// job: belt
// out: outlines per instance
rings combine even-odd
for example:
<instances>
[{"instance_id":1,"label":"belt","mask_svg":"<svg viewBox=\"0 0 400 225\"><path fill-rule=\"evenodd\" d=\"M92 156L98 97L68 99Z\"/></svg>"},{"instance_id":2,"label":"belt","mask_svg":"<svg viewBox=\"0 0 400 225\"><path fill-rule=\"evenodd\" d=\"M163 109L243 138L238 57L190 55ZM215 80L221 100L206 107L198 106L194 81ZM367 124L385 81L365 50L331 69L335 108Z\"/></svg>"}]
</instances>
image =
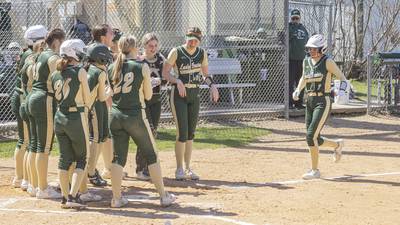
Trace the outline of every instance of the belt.
<instances>
[{"instance_id":1,"label":"belt","mask_svg":"<svg viewBox=\"0 0 400 225\"><path fill-rule=\"evenodd\" d=\"M307 94L307 95L312 97L319 96L319 97L322 96L329 96L330 94L331 93L316 92L310 92L308 93Z\"/></svg>"},{"instance_id":2,"label":"belt","mask_svg":"<svg viewBox=\"0 0 400 225\"><path fill-rule=\"evenodd\" d=\"M54 97L56 95L53 93L46 92L47 96Z\"/></svg>"},{"instance_id":3,"label":"belt","mask_svg":"<svg viewBox=\"0 0 400 225\"><path fill-rule=\"evenodd\" d=\"M59 111L64 113L75 112L84 112L85 107L78 107L74 106L72 107L59 107L58 109Z\"/></svg>"},{"instance_id":4,"label":"belt","mask_svg":"<svg viewBox=\"0 0 400 225\"><path fill-rule=\"evenodd\" d=\"M192 84L188 83L183 85L187 88L198 88L199 86L199 84Z\"/></svg>"}]
</instances>

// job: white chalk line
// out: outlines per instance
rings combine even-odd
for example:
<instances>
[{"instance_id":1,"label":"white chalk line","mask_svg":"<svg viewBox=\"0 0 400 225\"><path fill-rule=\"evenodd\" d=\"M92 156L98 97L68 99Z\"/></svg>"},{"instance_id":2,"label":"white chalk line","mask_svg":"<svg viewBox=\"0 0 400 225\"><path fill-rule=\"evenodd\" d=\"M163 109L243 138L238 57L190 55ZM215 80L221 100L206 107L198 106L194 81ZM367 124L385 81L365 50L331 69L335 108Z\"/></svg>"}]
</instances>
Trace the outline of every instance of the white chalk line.
<instances>
[{"instance_id":1,"label":"white chalk line","mask_svg":"<svg viewBox=\"0 0 400 225\"><path fill-rule=\"evenodd\" d=\"M5 208L6 206L17 202L21 200L26 200L23 198L10 198L3 201L0 200L0 211L7 212L18 212L31 213L54 214L69 215L74 214L83 215L81 214L102 215L106 215L104 214L99 212L81 211L74 211L70 210L66 211L54 210L49 210L27 209L9 208ZM227 222L240 225L256 225L254 224L234 219L213 215L183 215L176 213L172 213L177 215L181 218L193 218L193 217L205 219L216 220ZM155 199L159 199L156 197L152 197L145 195L129 195L125 197L127 197L129 201L134 202L154 202ZM218 203L184 203L180 205L202 206L207 208L213 206L218 206ZM114 216L118 217L121 215L107 215L108 216ZM130 211L126 211L127 213ZM31 200L30 198L27 199Z\"/></svg>"},{"instance_id":2,"label":"white chalk line","mask_svg":"<svg viewBox=\"0 0 400 225\"><path fill-rule=\"evenodd\" d=\"M228 189L246 189L260 187L271 185L282 185L297 184L309 182L313 182L330 180L330 181L334 180L343 179L348 179L364 177L370 177L385 176L396 175L400 175L400 172L389 172L385 173L381 173L365 174L361 174L347 175L331 177L325 177L327 178L322 177L319 179L305 180L303 179L299 180L279 181L275 182L257 183L252 183L248 185L243 184L239 184L235 185L236 184L226 185L215 185L201 184L197 184L197 186L204 187L209 187L213 188L220 187Z\"/></svg>"}]
</instances>

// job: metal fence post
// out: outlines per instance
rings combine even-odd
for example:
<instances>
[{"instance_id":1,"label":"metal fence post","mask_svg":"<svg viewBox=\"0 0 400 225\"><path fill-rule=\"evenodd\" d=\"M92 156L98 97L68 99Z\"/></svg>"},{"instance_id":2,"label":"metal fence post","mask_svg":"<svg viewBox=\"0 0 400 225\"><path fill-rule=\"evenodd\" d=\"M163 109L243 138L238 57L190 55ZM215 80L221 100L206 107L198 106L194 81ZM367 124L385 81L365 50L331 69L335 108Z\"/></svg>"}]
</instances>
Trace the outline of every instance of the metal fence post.
<instances>
[{"instance_id":1,"label":"metal fence post","mask_svg":"<svg viewBox=\"0 0 400 225\"><path fill-rule=\"evenodd\" d=\"M285 106L284 115L286 119L289 119L289 70L289 21L289 13L288 15L289 9L289 0L285 0L284 9L285 32L286 33L285 38L285 52L286 56L285 58L286 60L285 65L284 93L284 104Z\"/></svg>"},{"instance_id":2,"label":"metal fence post","mask_svg":"<svg viewBox=\"0 0 400 225\"><path fill-rule=\"evenodd\" d=\"M370 115L371 111L371 90L372 92L371 83L372 63L372 55L368 55L367 58L367 92L367 115Z\"/></svg>"}]
</instances>

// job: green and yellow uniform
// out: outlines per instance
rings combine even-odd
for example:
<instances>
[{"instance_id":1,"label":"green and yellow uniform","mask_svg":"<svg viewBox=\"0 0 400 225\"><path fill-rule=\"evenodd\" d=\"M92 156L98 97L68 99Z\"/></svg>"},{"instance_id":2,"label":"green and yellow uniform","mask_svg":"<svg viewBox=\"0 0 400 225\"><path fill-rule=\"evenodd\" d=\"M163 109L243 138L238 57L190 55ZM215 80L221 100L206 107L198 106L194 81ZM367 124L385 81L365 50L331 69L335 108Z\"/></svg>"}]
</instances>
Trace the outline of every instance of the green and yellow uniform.
<instances>
[{"instance_id":1,"label":"green and yellow uniform","mask_svg":"<svg viewBox=\"0 0 400 225\"><path fill-rule=\"evenodd\" d=\"M38 57L38 53L31 53L26 59L24 65L20 70L21 78L21 89L22 93L21 98L20 115L26 126L28 130L29 145L28 150L34 152L35 152L37 145L36 132L32 129L30 121L28 103L32 89L33 77L33 67Z\"/></svg>"},{"instance_id":2,"label":"green and yellow uniform","mask_svg":"<svg viewBox=\"0 0 400 225\"><path fill-rule=\"evenodd\" d=\"M60 155L58 168L61 170L68 170L72 163L76 161L76 168L84 170L86 163L86 154L89 148L89 136L87 116L87 110L90 105L90 93L85 70L79 66L69 66L62 72L59 71L55 72L51 79L52 88L55 92L54 95L58 105L54 120L55 125L54 128L59 143L60 151Z\"/></svg>"},{"instance_id":3,"label":"green and yellow uniform","mask_svg":"<svg viewBox=\"0 0 400 225\"><path fill-rule=\"evenodd\" d=\"M186 97L181 97L175 84L171 91L170 100L172 112L177 125L178 133L177 140L181 142L185 142L192 139L193 141L198 118L200 101L199 98L199 86L202 80L201 68L208 65L207 53L202 49L198 47L193 52L188 52L187 48L183 45L172 50L168 56L167 63L174 66L174 70L177 77L175 77L182 81L186 88Z\"/></svg>"},{"instance_id":4,"label":"green and yellow uniform","mask_svg":"<svg viewBox=\"0 0 400 225\"><path fill-rule=\"evenodd\" d=\"M11 104L12 110L17 120L18 135L17 148L20 149L25 149L27 146L29 142L28 129L27 125L28 125L22 118L20 114L20 107L22 103L23 99L22 83L21 78L21 70L23 67L25 63L26 58L28 58L28 56L32 54L32 51L29 47L27 50L23 52L20 56L20 61L18 62L16 74L17 75L16 79L16 83L13 94L12 93L11 100Z\"/></svg>"},{"instance_id":5,"label":"green and yellow uniform","mask_svg":"<svg viewBox=\"0 0 400 225\"><path fill-rule=\"evenodd\" d=\"M157 156L155 152L155 143L148 120L147 121L145 110L145 98L150 99L152 95L152 92L150 80L150 71L148 65L142 62L138 62L133 59L128 59L123 62L122 69L120 75L120 81L116 84L112 83L111 86L114 93L112 99L113 101L111 113L110 127L111 135L113 139L114 155L113 162L123 167L125 166L126 162L129 144L129 137L131 137L143 153L142 155L148 166L157 162ZM112 76L115 64L112 64L109 69L110 80L112 80Z\"/></svg>"},{"instance_id":6,"label":"green and yellow uniform","mask_svg":"<svg viewBox=\"0 0 400 225\"><path fill-rule=\"evenodd\" d=\"M151 74L151 78L156 78L161 79L162 81L160 85L153 87L153 94L152 98L146 102L146 115L153 133L154 137L156 137L157 131L161 113L161 87L167 82L162 79L162 75L163 65L166 58L160 53L156 53L154 59L144 59L144 62L148 64L150 69ZM141 171L147 167L145 161L141 155L141 151L138 147L136 155L136 166L137 164L136 172Z\"/></svg>"},{"instance_id":7,"label":"green and yellow uniform","mask_svg":"<svg viewBox=\"0 0 400 225\"><path fill-rule=\"evenodd\" d=\"M307 142L308 146L320 146L324 143L324 139L319 135L330 113L332 102L330 94L332 79L333 74L341 80L345 80L344 76L337 66L334 61L324 54L318 62L314 62L311 57L305 58L303 64L303 75L300 81L300 86L305 84L305 92L308 97L306 105L306 114L305 119L307 130Z\"/></svg>"},{"instance_id":8,"label":"green and yellow uniform","mask_svg":"<svg viewBox=\"0 0 400 225\"><path fill-rule=\"evenodd\" d=\"M37 61L33 68L33 82L32 91L27 102L30 119L31 129L35 130L32 134L37 136L37 143L36 152L43 153L47 153L51 150L54 136L53 127L54 127L53 122L55 110L56 110L54 96L54 92L51 83L51 74L55 69L55 61L60 58L55 52L50 49L47 49L38 56Z\"/></svg>"},{"instance_id":9,"label":"green and yellow uniform","mask_svg":"<svg viewBox=\"0 0 400 225\"><path fill-rule=\"evenodd\" d=\"M106 71L103 70L93 65L90 65L88 71L88 81L91 94L91 102L94 104L90 113L90 135L91 141L98 143L106 141L107 138L109 138L108 110L105 100L106 100L105 89L107 78Z\"/></svg>"}]
</instances>

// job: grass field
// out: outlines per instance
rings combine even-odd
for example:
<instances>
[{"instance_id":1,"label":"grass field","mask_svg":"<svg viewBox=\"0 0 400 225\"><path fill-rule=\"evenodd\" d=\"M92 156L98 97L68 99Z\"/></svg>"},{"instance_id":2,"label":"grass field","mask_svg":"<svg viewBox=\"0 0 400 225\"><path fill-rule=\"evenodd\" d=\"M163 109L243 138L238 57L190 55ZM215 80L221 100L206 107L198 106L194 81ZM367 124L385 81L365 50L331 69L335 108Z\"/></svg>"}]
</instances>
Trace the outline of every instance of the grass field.
<instances>
[{"instance_id":1,"label":"grass field","mask_svg":"<svg viewBox=\"0 0 400 225\"><path fill-rule=\"evenodd\" d=\"M270 132L266 129L251 127L216 126L211 127L201 127L197 129L196 136L194 144L194 148L199 149L214 149L228 147L237 147L244 146L258 138L258 137L268 135ZM160 129L158 133L158 137L156 141L158 150L159 151L173 150L175 142L176 129ZM16 145L16 141L9 141L5 142L0 142L0 158L13 157L14 151ZM58 143L56 141L51 155L59 155L59 150ZM136 150L136 146L132 140L131 141L129 151L134 153Z\"/></svg>"},{"instance_id":2,"label":"grass field","mask_svg":"<svg viewBox=\"0 0 400 225\"><path fill-rule=\"evenodd\" d=\"M350 81L353 86L355 90L355 94L356 98L361 99L359 100L367 101L368 88L367 81L362 81L352 80ZM375 87L372 91L372 97L376 97L377 95L377 91Z\"/></svg>"}]
</instances>

